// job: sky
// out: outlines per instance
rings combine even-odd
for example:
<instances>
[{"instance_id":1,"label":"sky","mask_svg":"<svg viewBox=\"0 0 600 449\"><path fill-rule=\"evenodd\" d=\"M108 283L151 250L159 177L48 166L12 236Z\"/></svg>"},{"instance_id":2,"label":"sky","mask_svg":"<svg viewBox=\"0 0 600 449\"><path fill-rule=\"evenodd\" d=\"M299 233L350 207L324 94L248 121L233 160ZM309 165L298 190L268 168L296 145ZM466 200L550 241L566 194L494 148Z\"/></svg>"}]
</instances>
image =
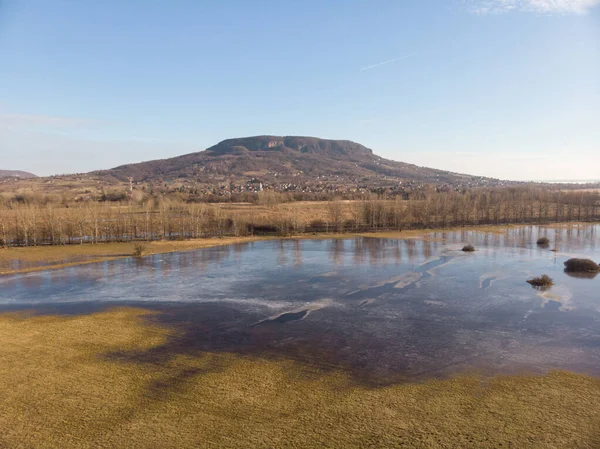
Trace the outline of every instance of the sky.
<instances>
[{"instance_id":1,"label":"sky","mask_svg":"<svg viewBox=\"0 0 600 449\"><path fill-rule=\"evenodd\" d=\"M458 172L517 180L600 179L600 0L259 0L163 0L0 0L0 169L19 169L42 175L81 172L201 151L227 138L258 135L302 135L357 141L383 157Z\"/></svg>"}]
</instances>

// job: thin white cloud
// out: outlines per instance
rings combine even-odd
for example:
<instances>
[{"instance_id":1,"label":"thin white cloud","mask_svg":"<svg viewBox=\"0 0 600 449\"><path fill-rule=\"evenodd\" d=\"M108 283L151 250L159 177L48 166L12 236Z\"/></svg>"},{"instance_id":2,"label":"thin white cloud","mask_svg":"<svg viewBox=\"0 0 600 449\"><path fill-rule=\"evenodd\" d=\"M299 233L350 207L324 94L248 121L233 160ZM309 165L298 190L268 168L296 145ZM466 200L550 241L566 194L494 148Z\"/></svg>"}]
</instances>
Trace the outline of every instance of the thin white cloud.
<instances>
[{"instance_id":1,"label":"thin white cloud","mask_svg":"<svg viewBox=\"0 0 600 449\"><path fill-rule=\"evenodd\" d=\"M382 62L372 65L361 68L360 71L364 71L372 69L381 66L392 63L409 58L417 55L414 53L412 54L411 54L396 58Z\"/></svg>"},{"instance_id":2,"label":"thin white cloud","mask_svg":"<svg viewBox=\"0 0 600 449\"><path fill-rule=\"evenodd\" d=\"M488 14L508 12L514 11L525 12L544 13L549 14L553 13L568 14L584 14L600 4L600 0L468 0L468 6L470 11L477 14Z\"/></svg>"}]
</instances>

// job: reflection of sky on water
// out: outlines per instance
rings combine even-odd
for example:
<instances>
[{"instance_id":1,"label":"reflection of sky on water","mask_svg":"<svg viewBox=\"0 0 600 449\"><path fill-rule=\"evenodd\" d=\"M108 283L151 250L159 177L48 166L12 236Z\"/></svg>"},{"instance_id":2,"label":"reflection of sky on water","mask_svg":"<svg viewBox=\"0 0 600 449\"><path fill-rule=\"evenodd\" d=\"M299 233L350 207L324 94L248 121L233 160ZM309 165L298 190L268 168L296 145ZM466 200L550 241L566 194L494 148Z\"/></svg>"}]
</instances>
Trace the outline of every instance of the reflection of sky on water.
<instances>
[{"instance_id":1,"label":"reflection of sky on water","mask_svg":"<svg viewBox=\"0 0 600 449\"><path fill-rule=\"evenodd\" d=\"M503 371L568 367L593 374L600 371L600 299L597 293L600 280L569 277L563 271L563 262L574 255L600 260L599 226L583 225L565 228L514 227L503 233L483 233L474 231L434 232L425 239L352 238L341 240L289 240L257 242L146 257L142 261L120 260L45 272L0 277L0 304L11 309L59 303L134 303L166 310L178 303L188 308L179 320L195 322L210 330L192 342L213 349L238 350L240 340L245 342L244 350L263 348L296 354L309 348L324 351L338 363L373 368L386 375L401 373L412 376L441 374L471 367ZM555 279L556 286L546 292L537 291L524 282L530 277L546 273ZM548 236L557 252L536 246L538 236ZM467 255L459 250L465 242L475 245L478 251Z\"/></svg>"}]
</instances>

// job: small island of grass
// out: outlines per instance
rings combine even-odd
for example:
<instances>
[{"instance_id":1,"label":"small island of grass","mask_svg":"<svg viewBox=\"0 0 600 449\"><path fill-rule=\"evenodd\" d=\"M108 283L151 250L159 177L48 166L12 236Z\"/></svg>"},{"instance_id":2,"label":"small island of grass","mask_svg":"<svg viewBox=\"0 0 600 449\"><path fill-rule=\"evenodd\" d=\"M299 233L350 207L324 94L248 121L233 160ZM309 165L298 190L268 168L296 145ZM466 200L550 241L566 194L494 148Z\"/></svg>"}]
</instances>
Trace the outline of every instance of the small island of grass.
<instances>
[{"instance_id":1,"label":"small island of grass","mask_svg":"<svg viewBox=\"0 0 600 449\"><path fill-rule=\"evenodd\" d=\"M572 258L564 262L565 268L565 272L570 273L596 273L600 272L600 265L593 261L589 259Z\"/></svg>"},{"instance_id":2,"label":"small island of grass","mask_svg":"<svg viewBox=\"0 0 600 449\"><path fill-rule=\"evenodd\" d=\"M553 279L548 276L549 275L544 274L544 275L527 280L527 282L531 285L535 287L549 287L553 285L554 285Z\"/></svg>"}]
</instances>

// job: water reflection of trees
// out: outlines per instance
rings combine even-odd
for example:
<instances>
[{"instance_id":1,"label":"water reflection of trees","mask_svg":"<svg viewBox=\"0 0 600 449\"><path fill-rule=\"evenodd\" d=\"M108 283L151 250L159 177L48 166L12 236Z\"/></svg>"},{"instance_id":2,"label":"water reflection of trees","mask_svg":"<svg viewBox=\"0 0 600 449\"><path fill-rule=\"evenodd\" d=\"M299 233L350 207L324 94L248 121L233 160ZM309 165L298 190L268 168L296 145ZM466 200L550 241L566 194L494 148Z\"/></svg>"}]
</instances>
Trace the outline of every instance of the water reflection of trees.
<instances>
[{"instance_id":1,"label":"water reflection of trees","mask_svg":"<svg viewBox=\"0 0 600 449\"><path fill-rule=\"evenodd\" d=\"M337 265L341 265L344 261L345 241L342 239L332 239L328 245L328 249L329 257L332 262Z\"/></svg>"},{"instance_id":2,"label":"water reflection of trees","mask_svg":"<svg viewBox=\"0 0 600 449\"><path fill-rule=\"evenodd\" d=\"M431 232L430 237L434 240L442 241L449 244L459 244L470 243L477 247L513 247L530 248L534 251L538 250L536 243L539 238L544 236L550 239L552 249L565 250L595 251L599 247L597 238L598 226L583 224L575 225L559 225L555 227L532 225L523 225L507 228L499 232L485 232L474 230L444 231Z\"/></svg>"},{"instance_id":3,"label":"water reflection of trees","mask_svg":"<svg viewBox=\"0 0 600 449\"><path fill-rule=\"evenodd\" d=\"M398 264L404 262L414 263L423 261L438 254L440 247L440 242L436 240L406 239L402 240L398 239L368 238L356 238L353 242L354 264L359 265L368 263L370 265L386 265L392 263Z\"/></svg>"},{"instance_id":4,"label":"water reflection of trees","mask_svg":"<svg viewBox=\"0 0 600 449\"><path fill-rule=\"evenodd\" d=\"M595 251L598 245L596 241L597 231L593 225L575 225L552 228L533 226L522 226L511 228L500 233L488 233L467 229L452 231L433 231L423 239L395 239L371 237L357 237L345 239L315 240L280 240L269 242L249 242L190 251L149 256L141 259L128 259L91 265L89 269L92 276L100 276L127 281L137 273L144 272L152 278L167 277L175 270L190 267L201 272L216 264L229 260L240 264L244 263L244 255L259 245L274 249L278 264L301 266L304 262L304 252L307 247L326 252L331 263L337 265L346 264L380 266L391 264L407 263L416 264L436 256L450 244L470 243L479 248L507 247L520 248L518 253L508 257L518 257L526 255L536 257L540 250L535 244L538 237L543 234L552 240L552 246L571 251ZM64 274L54 275L50 272L43 278L50 283L68 283L68 278ZM20 281L28 286L35 287L35 283L40 282L36 276ZM506 257L506 253L499 253L490 250L487 254L492 260L497 257ZM573 276L593 279L597 274Z\"/></svg>"},{"instance_id":5,"label":"water reflection of trees","mask_svg":"<svg viewBox=\"0 0 600 449\"><path fill-rule=\"evenodd\" d=\"M286 241L282 240L278 240L278 250L277 263L280 265L287 265L286 243Z\"/></svg>"},{"instance_id":6,"label":"water reflection of trees","mask_svg":"<svg viewBox=\"0 0 600 449\"><path fill-rule=\"evenodd\" d=\"M194 269L204 272L211 265L220 263L226 260L231 259L240 262L243 253L248 251L252 248L253 242L248 243L244 243L197 250L155 255L143 259L147 269L151 268L151 274L157 277L161 276L164 277L168 276L174 271L189 267L194 267Z\"/></svg>"},{"instance_id":7,"label":"water reflection of trees","mask_svg":"<svg viewBox=\"0 0 600 449\"><path fill-rule=\"evenodd\" d=\"M292 250L294 265L297 266L301 266L303 262L303 249L300 240L293 240L292 243Z\"/></svg>"}]
</instances>

